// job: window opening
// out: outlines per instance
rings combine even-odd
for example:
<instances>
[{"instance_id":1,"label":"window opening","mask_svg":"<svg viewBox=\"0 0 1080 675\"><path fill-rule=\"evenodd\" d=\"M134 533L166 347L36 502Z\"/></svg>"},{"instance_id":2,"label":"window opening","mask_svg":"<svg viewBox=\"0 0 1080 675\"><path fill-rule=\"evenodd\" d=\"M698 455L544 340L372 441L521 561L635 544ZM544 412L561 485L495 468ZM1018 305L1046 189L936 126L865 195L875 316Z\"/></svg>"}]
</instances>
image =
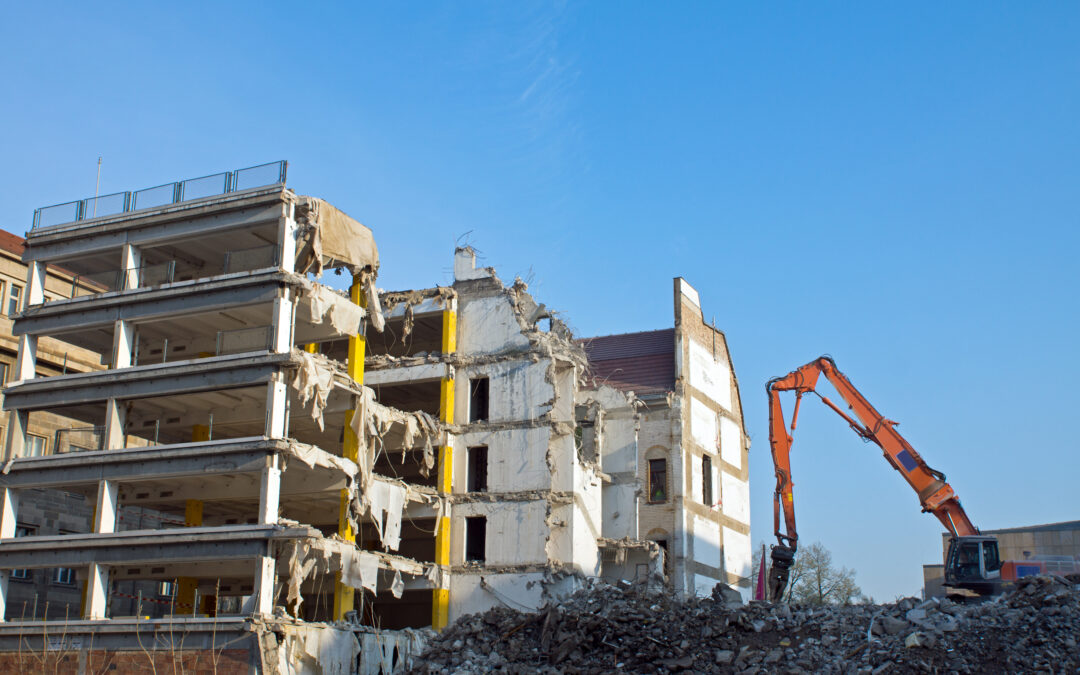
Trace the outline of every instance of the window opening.
<instances>
[{"instance_id":1,"label":"window opening","mask_svg":"<svg viewBox=\"0 0 1080 675\"><path fill-rule=\"evenodd\" d=\"M480 422L489 420L489 378L485 377L470 379L470 394L469 417L469 422Z\"/></svg>"},{"instance_id":2,"label":"window opening","mask_svg":"<svg viewBox=\"0 0 1080 675\"><path fill-rule=\"evenodd\" d=\"M469 492L485 492L488 488L488 449L486 446L468 447L468 479L467 483Z\"/></svg>"},{"instance_id":3,"label":"window opening","mask_svg":"<svg viewBox=\"0 0 1080 675\"><path fill-rule=\"evenodd\" d=\"M6 303L6 309L8 309L8 315L12 316L18 313L18 308L22 305L23 299L23 286L19 286L18 284L11 284L11 288L8 294L8 303Z\"/></svg>"},{"instance_id":4,"label":"window opening","mask_svg":"<svg viewBox=\"0 0 1080 675\"><path fill-rule=\"evenodd\" d=\"M654 503L666 501L666 459L653 459L648 461L649 476L648 474L649 494L649 501Z\"/></svg>"},{"instance_id":5,"label":"window opening","mask_svg":"<svg viewBox=\"0 0 1080 675\"><path fill-rule=\"evenodd\" d=\"M711 457L707 455L703 455L702 460L702 503L707 506L712 506L714 501L713 498L713 489L712 466Z\"/></svg>"},{"instance_id":6,"label":"window opening","mask_svg":"<svg viewBox=\"0 0 1080 675\"><path fill-rule=\"evenodd\" d=\"M45 456L47 449L47 438L31 434L28 434L26 438L26 446L25 457L36 457Z\"/></svg>"},{"instance_id":7,"label":"window opening","mask_svg":"<svg viewBox=\"0 0 1080 675\"><path fill-rule=\"evenodd\" d=\"M27 580L31 578L31 571L28 569L12 569L9 578L23 580ZM32 536L34 533L34 528L26 525L17 525L14 536L17 538L19 537Z\"/></svg>"},{"instance_id":8,"label":"window opening","mask_svg":"<svg viewBox=\"0 0 1080 675\"><path fill-rule=\"evenodd\" d=\"M485 562L486 558L486 517L482 516L466 517L466 535L465 558L467 562Z\"/></svg>"}]
</instances>

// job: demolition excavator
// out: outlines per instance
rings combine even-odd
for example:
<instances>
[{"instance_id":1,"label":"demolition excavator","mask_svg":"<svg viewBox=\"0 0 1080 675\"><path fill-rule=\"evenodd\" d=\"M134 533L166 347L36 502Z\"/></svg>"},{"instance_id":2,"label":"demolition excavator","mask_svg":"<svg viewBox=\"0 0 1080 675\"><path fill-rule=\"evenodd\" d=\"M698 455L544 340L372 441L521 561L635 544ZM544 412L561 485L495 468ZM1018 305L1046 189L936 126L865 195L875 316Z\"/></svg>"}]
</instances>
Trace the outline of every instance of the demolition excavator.
<instances>
[{"instance_id":1,"label":"demolition excavator","mask_svg":"<svg viewBox=\"0 0 1080 675\"><path fill-rule=\"evenodd\" d=\"M861 438L880 447L886 460L897 470L917 493L923 511L933 514L951 535L945 563L945 585L951 594L984 596L999 593L1003 585L1019 576L1042 573L1036 560L1017 563L1000 561L997 538L980 534L965 512L957 496L942 473L931 468L896 429L897 423L882 416L839 370L831 357L823 356L781 377L768 381L770 443L777 480L774 496L774 527L778 544L772 547L768 581L769 599L775 602L783 598L798 543L791 476L790 455L793 438L788 431L781 406L780 393L792 391L796 394L790 429L793 434L803 396L811 393L844 419ZM825 376L850 408L851 415L815 389L821 375ZM780 520L782 511L784 523L783 531Z\"/></svg>"}]
</instances>

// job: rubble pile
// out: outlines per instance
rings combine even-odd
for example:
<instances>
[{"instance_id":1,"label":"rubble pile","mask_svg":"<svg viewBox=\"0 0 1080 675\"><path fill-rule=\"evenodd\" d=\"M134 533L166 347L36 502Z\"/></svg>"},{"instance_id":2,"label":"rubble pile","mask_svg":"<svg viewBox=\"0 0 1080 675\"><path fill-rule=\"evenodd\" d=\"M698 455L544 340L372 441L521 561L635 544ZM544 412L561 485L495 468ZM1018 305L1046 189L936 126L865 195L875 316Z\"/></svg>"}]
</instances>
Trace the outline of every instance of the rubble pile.
<instances>
[{"instance_id":1,"label":"rubble pile","mask_svg":"<svg viewBox=\"0 0 1080 675\"><path fill-rule=\"evenodd\" d=\"M532 614L501 607L463 618L438 635L413 665L412 673L655 673L872 673L1076 672L1080 664L1080 586L1058 576L1023 578L1009 594L976 604L958 604L948 600L907 598L887 605L805 606L739 601L737 593L718 585L711 598L678 600L668 594L638 586L619 588L597 582L558 605Z\"/></svg>"}]
</instances>

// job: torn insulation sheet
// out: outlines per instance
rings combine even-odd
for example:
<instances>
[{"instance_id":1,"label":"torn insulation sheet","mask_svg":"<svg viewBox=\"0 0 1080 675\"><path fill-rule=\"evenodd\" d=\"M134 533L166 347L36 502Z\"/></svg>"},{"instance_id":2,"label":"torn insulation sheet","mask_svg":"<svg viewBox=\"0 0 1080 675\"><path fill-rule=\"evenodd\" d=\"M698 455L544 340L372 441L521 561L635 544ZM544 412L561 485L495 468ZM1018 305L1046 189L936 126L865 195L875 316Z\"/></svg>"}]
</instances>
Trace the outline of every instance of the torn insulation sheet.
<instances>
[{"instance_id":1,"label":"torn insulation sheet","mask_svg":"<svg viewBox=\"0 0 1080 675\"><path fill-rule=\"evenodd\" d=\"M298 237L297 270L303 273L311 272L320 277L325 267L333 268L345 267L355 276L365 270L377 271L379 266L378 252L371 230L328 203L318 198L302 196L297 199L295 218L299 227Z\"/></svg>"},{"instance_id":2,"label":"torn insulation sheet","mask_svg":"<svg viewBox=\"0 0 1080 675\"><path fill-rule=\"evenodd\" d=\"M334 371L325 357L307 352L296 352L301 360L293 380L292 385L297 392L301 406L306 406L311 402L311 416L317 423L320 430L324 430L323 414L333 383Z\"/></svg>"},{"instance_id":3,"label":"torn insulation sheet","mask_svg":"<svg viewBox=\"0 0 1080 675\"><path fill-rule=\"evenodd\" d=\"M363 291L366 295L368 312L372 325L377 332L383 332L385 325L385 319L382 313L379 294L375 285L375 274L366 272L361 275L362 277L361 282L363 286Z\"/></svg>"},{"instance_id":4,"label":"torn insulation sheet","mask_svg":"<svg viewBox=\"0 0 1080 675\"><path fill-rule=\"evenodd\" d=\"M305 295L310 298L311 322L316 325L322 324L327 317L331 325L338 333L353 336L360 335L362 322L367 313L363 308L329 288L320 284L310 283L309 287L305 289Z\"/></svg>"}]
</instances>

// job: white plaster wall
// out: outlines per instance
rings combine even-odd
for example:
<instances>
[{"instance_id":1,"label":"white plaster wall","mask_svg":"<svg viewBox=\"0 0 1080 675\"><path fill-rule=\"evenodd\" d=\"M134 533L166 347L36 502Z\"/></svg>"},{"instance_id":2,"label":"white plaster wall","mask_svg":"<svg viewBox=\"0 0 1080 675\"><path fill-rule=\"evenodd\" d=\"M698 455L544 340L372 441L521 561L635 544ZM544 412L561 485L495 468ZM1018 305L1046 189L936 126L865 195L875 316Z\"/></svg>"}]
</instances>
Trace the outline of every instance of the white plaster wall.
<instances>
[{"instance_id":1,"label":"white plaster wall","mask_svg":"<svg viewBox=\"0 0 1080 675\"><path fill-rule=\"evenodd\" d=\"M721 455L723 460L741 470L742 466L742 453L743 447L741 430L739 424L733 420L727 417L721 417L719 422Z\"/></svg>"},{"instance_id":2,"label":"white plaster wall","mask_svg":"<svg viewBox=\"0 0 1080 675\"><path fill-rule=\"evenodd\" d=\"M550 456L549 464L550 470L551 489L561 492L569 492L574 490L577 485L574 474L574 470L579 467L574 436L570 433L558 434L551 432L547 452Z\"/></svg>"},{"instance_id":3,"label":"white plaster wall","mask_svg":"<svg viewBox=\"0 0 1080 675\"><path fill-rule=\"evenodd\" d=\"M602 493L598 482L581 491L581 504L575 503L573 510L573 528L574 564L586 575L599 575L601 570L599 550L597 540L602 534Z\"/></svg>"},{"instance_id":4,"label":"white plaster wall","mask_svg":"<svg viewBox=\"0 0 1080 675\"><path fill-rule=\"evenodd\" d=\"M751 544L749 535L742 534L728 527L723 527L723 555L725 571L748 579L751 575ZM744 589L740 588L740 593Z\"/></svg>"},{"instance_id":5,"label":"white plaster wall","mask_svg":"<svg viewBox=\"0 0 1080 675\"><path fill-rule=\"evenodd\" d=\"M750 521L750 498L748 482L723 471L721 475L721 497L724 514L741 523L749 525Z\"/></svg>"},{"instance_id":6,"label":"white plaster wall","mask_svg":"<svg viewBox=\"0 0 1080 675\"><path fill-rule=\"evenodd\" d=\"M547 547L547 553L551 560L571 564L586 575L599 575L600 565L597 538L601 536L602 508L602 494L599 480L593 472L575 464L571 471L575 486L574 493L576 497L573 503L553 505L551 509L551 535Z\"/></svg>"},{"instance_id":7,"label":"white plaster wall","mask_svg":"<svg viewBox=\"0 0 1080 675\"><path fill-rule=\"evenodd\" d=\"M711 348L704 346L690 339L689 348L690 384L709 398L717 402L726 410L731 410L731 370L726 361L714 359Z\"/></svg>"},{"instance_id":8,"label":"white plaster wall","mask_svg":"<svg viewBox=\"0 0 1080 675\"><path fill-rule=\"evenodd\" d=\"M627 416L613 417L605 416L601 427L602 444L601 467L605 473L635 472L637 470L638 454L637 432L635 428L635 422L628 412Z\"/></svg>"},{"instance_id":9,"label":"white plaster wall","mask_svg":"<svg viewBox=\"0 0 1080 675\"><path fill-rule=\"evenodd\" d=\"M535 610L543 605L543 572L530 573L498 574L486 573L482 575L484 580L494 591L481 587L481 574L456 574L451 576L450 585L449 620L452 622L464 615L484 612L494 607L505 606L520 610Z\"/></svg>"},{"instance_id":10,"label":"white plaster wall","mask_svg":"<svg viewBox=\"0 0 1080 675\"><path fill-rule=\"evenodd\" d=\"M693 560L700 563L719 569L721 568L720 526L715 522L693 515Z\"/></svg>"},{"instance_id":11,"label":"white plaster wall","mask_svg":"<svg viewBox=\"0 0 1080 675\"><path fill-rule=\"evenodd\" d=\"M550 427L466 433L456 437L454 456L454 492L465 492L467 488L467 447L488 446L488 492L515 492L540 489L549 489L551 485L551 474L547 466L546 457L550 436Z\"/></svg>"},{"instance_id":12,"label":"white plaster wall","mask_svg":"<svg viewBox=\"0 0 1080 675\"><path fill-rule=\"evenodd\" d=\"M691 476L690 495L691 500L696 503L703 503L702 469L700 456L691 454L690 467Z\"/></svg>"},{"instance_id":13,"label":"white plaster wall","mask_svg":"<svg viewBox=\"0 0 1080 675\"><path fill-rule=\"evenodd\" d=\"M718 430L717 414L696 397L691 399L690 408L691 436L698 445L710 452L715 452L719 437Z\"/></svg>"},{"instance_id":14,"label":"white plaster wall","mask_svg":"<svg viewBox=\"0 0 1080 675\"><path fill-rule=\"evenodd\" d=\"M625 537L638 538L638 486L634 484L611 484L602 486L602 536L613 539L621 539Z\"/></svg>"},{"instance_id":15,"label":"white plaster wall","mask_svg":"<svg viewBox=\"0 0 1080 675\"><path fill-rule=\"evenodd\" d=\"M469 420L470 378L489 377L489 409L488 422L498 422L535 419L551 410L554 396L554 387L545 379L549 363L546 358L537 363L524 360L458 368L455 380L455 418L464 424Z\"/></svg>"},{"instance_id":16,"label":"white plaster wall","mask_svg":"<svg viewBox=\"0 0 1080 675\"><path fill-rule=\"evenodd\" d=\"M472 299L463 295L458 324L458 351L467 354L487 354L506 351L522 350L529 347L528 339L521 334L519 325L508 298L502 295Z\"/></svg>"},{"instance_id":17,"label":"white plaster wall","mask_svg":"<svg viewBox=\"0 0 1080 675\"><path fill-rule=\"evenodd\" d=\"M486 502L460 503L454 505L452 521L451 560L452 565L463 565L466 530L464 518L474 516L487 516L485 556L487 565L534 564L543 564L547 562L545 547L547 528L545 521L547 509L546 501L525 501L492 503Z\"/></svg>"}]
</instances>

